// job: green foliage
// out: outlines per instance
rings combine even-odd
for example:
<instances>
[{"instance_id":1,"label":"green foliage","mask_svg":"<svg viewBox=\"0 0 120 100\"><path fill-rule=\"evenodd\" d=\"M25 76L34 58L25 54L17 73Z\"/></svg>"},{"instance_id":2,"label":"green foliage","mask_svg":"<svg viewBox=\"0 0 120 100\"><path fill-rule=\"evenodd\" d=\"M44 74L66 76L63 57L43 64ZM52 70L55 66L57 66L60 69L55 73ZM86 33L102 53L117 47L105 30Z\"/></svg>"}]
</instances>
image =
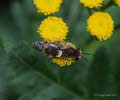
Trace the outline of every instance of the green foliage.
<instances>
[{"instance_id":1,"label":"green foliage","mask_svg":"<svg viewBox=\"0 0 120 100\"><path fill-rule=\"evenodd\" d=\"M97 41L90 37L88 32L86 32L86 25L87 25L86 21L89 16L88 10L79 3L79 0L65 0L61 6L60 11L55 14L55 16L62 17L67 24L69 28L70 32L68 35L68 40L73 43L78 47L80 47L83 51L92 54L89 56L87 56L88 62L82 59L68 67L60 67L57 65L52 63L52 61L48 61L48 57L45 56L36 51L32 47L32 42L36 41L40 41L42 40L39 35L36 31L40 23L46 16L37 13L36 9L33 4L32 0L10 0L9 9L7 9L6 5L2 5L4 11L2 12L3 16L0 16L0 100L83 100L104 99L104 96L110 96L104 100L116 100L113 98L120 95L120 52L120 48L119 44L120 44L119 38L120 28L118 24L120 24L120 8L116 6L113 6L105 10L110 13L114 20L116 25L118 25L111 38L105 41Z\"/></svg>"}]
</instances>

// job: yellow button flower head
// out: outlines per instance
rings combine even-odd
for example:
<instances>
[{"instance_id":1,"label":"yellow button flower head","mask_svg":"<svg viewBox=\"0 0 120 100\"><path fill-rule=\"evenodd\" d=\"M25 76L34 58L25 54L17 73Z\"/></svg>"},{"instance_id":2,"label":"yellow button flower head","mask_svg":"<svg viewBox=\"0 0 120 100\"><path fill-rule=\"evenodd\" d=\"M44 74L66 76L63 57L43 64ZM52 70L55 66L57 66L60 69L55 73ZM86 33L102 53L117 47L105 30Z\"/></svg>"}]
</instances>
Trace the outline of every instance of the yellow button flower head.
<instances>
[{"instance_id":1,"label":"yellow button flower head","mask_svg":"<svg viewBox=\"0 0 120 100\"><path fill-rule=\"evenodd\" d=\"M46 15L52 14L58 11L61 3L62 3L62 0L34 0L34 3L38 9L39 14L40 13L44 13Z\"/></svg>"},{"instance_id":2,"label":"yellow button flower head","mask_svg":"<svg viewBox=\"0 0 120 100\"><path fill-rule=\"evenodd\" d=\"M62 67L64 66L68 66L72 64L74 61L74 60L70 58L71 59L67 59L60 57L62 58L53 58L52 61Z\"/></svg>"},{"instance_id":3,"label":"yellow button flower head","mask_svg":"<svg viewBox=\"0 0 120 100\"><path fill-rule=\"evenodd\" d=\"M105 40L111 36L114 29L114 22L111 17L108 13L98 12L95 13L91 16L89 18L87 22L88 23L88 27L87 28L89 32L90 30L90 34L97 37L99 40Z\"/></svg>"},{"instance_id":4,"label":"yellow button flower head","mask_svg":"<svg viewBox=\"0 0 120 100\"><path fill-rule=\"evenodd\" d=\"M38 32L39 32L42 38L44 38L44 40L52 42L56 42L60 40L58 39L66 39L66 36L68 32L68 26L67 28L66 23L63 22L61 18L53 17L52 18L51 16L43 20L39 28L38 27Z\"/></svg>"},{"instance_id":5,"label":"yellow button flower head","mask_svg":"<svg viewBox=\"0 0 120 100\"><path fill-rule=\"evenodd\" d=\"M80 0L81 3L86 7L92 8L94 7L103 6L100 4L102 4L104 0Z\"/></svg>"},{"instance_id":6,"label":"yellow button flower head","mask_svg":"<svg viewBox=\"0 0 120 100\"><path fill-rule=\"evenodd\" d=\"M120 6L120 0L112 0L119 6Z\"/></svg>"},{"instance_id":7,"label":"yellow button flower head","mask_svg":"<svg viewBox=\"0 0 120 100\"><path fill-rule=\"evenodd\" d=\"M70 58L69 59L62 57L58 58L53 58L52 61L62 67L64 66L68 66L72 64L74 61L75 63L74 59ZM67 42L66 45L70 45L74 48L76 48L74 44ZM64 44L63 43L63 45L64 45Z\"/></svg>"}]
</instances>

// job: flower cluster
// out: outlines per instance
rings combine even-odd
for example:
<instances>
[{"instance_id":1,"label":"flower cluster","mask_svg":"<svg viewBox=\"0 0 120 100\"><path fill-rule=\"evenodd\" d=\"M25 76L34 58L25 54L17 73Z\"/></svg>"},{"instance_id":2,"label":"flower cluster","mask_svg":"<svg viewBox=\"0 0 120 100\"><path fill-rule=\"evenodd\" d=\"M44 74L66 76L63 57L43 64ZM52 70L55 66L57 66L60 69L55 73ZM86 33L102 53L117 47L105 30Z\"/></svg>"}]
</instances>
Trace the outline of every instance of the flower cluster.
<instances>
[{"instance_id":1,"label":"flower cluster","mask_svg":"<svg viewBox=\"0 0 120 100\"><path fill-rule=\"evenodd\" d=\"M93 14L91 14L87 21L87 31L91 32L90 33L90 35L94 36L98 39L102 41L108 39L112 34L114 30L114 22L112 18L109 13L103 12L102 7L102 3L103 5L104 0L80 0L80 4L81 2L84 6L89 8L95 11ZM48 16L47 18L42 21L38 29L38 32L40 35L44 40L45 41L53 42L54 43L59 42L60 44L60 40L65 40L68 32L68 28L65 22L60 18L53 16ZM61 0L34 0L34 3L38 10L38 13L43 13L44 15L48 15L53 14L58 11L59 11L60 6L63 1ZM57 64L61 66L71 65L74 61L72 58L68 59L66 59L62 57L58 58L52 58L52 61ZM109 4L115 2L116 5L120 6L120 0L111 0ZM75 48L76 48L74 44L69 43L65 43L65 45L70 45ZM98 11L97 11L94 9L91 8L95 8L96 6ZM63 43L62 45L64 45ZM107 8L107 5L106 6Z\"/></svg>"},{"instance_id":2,"label":"flower cluster","mask_svg":"<svg viewBox=\"0 0 120 100\"><path fill-rule=\"evenodd\" d=\"M65 22L60 18L53 16L48 16L47 18L42 21L38 29L38 32L40 35L44 40L45 41L53 42L54 43L58 42L63 45L65 44L63 42L63 44L59 41L61 40L65 40L68 32L68 28ZM59 10L60 5L62 2L62 0L34 0L34 3L38 9L39 14L40 13L44 13L42 14L47 15L53 14ZM63 66L70 65L75 61L72 58L66 59L62 57L58 58L52 58L52 61L60 66ZM65 43L66 45L70 45L74 47L76 47L73 44L69 43Z\"/></svg>"},{"instance_id":3,"label":"flower cluster","mask_svg":"<svg viewBox=\"0 0 120 100\"><path fill-rule=\"evenodd\" d=\"M87 31L89 31L91 35L96 37L97 39L101 40L105 40L109 38L112 34L114 29L114 22L111 16L107 13L100 11L96 11L98 12L94 12L88 19L87 22L88 26L87 27ZM101 10L102 8L102 4L104 0L80 0L80 1L85 7L92 8L97 7L101 7ZM114 0L117 5L118 5L120 4L120 0ZM113 1L109 1L111 2L107 4L109 4Z\"/></svg>"}]
</instances>

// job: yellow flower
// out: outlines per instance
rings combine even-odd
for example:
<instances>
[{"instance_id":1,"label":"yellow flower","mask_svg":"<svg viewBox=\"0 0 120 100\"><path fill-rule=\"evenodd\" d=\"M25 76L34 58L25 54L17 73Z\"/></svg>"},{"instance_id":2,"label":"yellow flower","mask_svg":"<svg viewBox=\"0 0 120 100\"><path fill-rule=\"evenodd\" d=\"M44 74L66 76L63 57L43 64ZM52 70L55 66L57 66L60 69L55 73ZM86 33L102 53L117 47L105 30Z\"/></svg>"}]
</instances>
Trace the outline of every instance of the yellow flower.
<instances>
[{"instance_id":1,"label":"yellow flower","mask_svg":"<svg viewBox=\"0 0 120 100\"><path fill-rule=\"evenodd\" d=\"M112 0L119 6L120 6L120 0Z\"/></svg>"},{"instance_id":2,"label":"yellow flower","mask_svg":"<svg viewBox=\"0 0 120 100\"><path fill-rule=\"evenodd\" d=\"M68 59L62 58L63 57L59 58L53 58L52 61L62 67L64 66L68 66L72 64L74 61L72 58Z\"/></svg>"},{"instance_id":3,"label":"yellow flower","mask_svg":"<svg viewBox=\"0 0 120 100\"><path fill-rule=\"evenodd\" d=\"M34 3L38 9L39 14L40 13L44 13L46 15L52 14L58 11L59 11L60 4L62 3L62 0L34 0Z\"/></svg>"},{"instance_id":4,"label":"yellow flower","mask_svg":"<svg viewBox=\"0 0 120 100\"><path fill-rule=\"evenodd\" d=\"M81 3L86 7L92 8L94 7L103 6L100 4L102 4L104 0L80 0Z\"/></svg>"},{"instance_id":5,"label":"yellow flower","mask_svg":"<svg viewBox=\"0 0 120 100\"><path fill-rule=\"evenodd\" d=\"M71 58L67 59L69 58L59 57L61 58L53 58L52 61L62 67L64 66L68 66L72 64L74 61L75 63L74 59ZM74 44L67 42L66 45L70 45L74 48L76 48ZM63 43L63 45L64 45L64 44Z\"/></svg>"},{"instance_id":6,"label":"yellow flower","mask_svg":"<svg viewBox=\"0 0 120 100\"><path fill-rule=\"evenodd\" d=\"M89 32L90 30L90 34L97 37L99 40L105 40L111 36L114 29L114 22L111 17L108 13L98 12L95 13L91 16L89 18L87 22L88 23L88 27L87 28Z\"/></svg>"},{"instance_id":7,"label":"yellow flower","mask_svg":"<svg viewBox=\"0 0 120 100\"><path fill-rule=\"evenodd\" d=\"M66 23L63 22L61 18L53 17L51 17L51 16L43 20L39 28L38 27L38 31L42 38L44 38L44 40L52 42L56 42L60 40L58 39L66 39L66 36L68 32L68 26L67 28Z\"/></svg>"}]
</instances>

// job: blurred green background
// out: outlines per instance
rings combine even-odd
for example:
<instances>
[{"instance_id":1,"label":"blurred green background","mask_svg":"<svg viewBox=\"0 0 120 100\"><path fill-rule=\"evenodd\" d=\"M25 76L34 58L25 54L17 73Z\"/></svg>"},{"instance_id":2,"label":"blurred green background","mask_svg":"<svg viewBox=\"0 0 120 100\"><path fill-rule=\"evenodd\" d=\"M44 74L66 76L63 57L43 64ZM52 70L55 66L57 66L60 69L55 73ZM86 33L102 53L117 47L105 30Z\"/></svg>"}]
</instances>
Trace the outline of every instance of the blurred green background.
<instances>
[{"instance_id":1,"label":"blurred green background","mask_svg":"<svg viewBox=\"0 0 120 100\"><path fill-rule=\"evenodd\" d=\"M120 27L119 29L120 23L120 7L112 6L104 11L107 12L111 15L115 22L115 26L117 26L112 36L108 40L104 41L97 41L92 37L88 34L90 33L86 31L87 20L90 15L87 8L83 7L78 0L64 0L60 8L60 11L54 14L54 16L61 17L67 24L69 28L69 33L66 41L72 42L83 51L92 54L89 56L85 56L88 58L88 62L82 59L78 61L70 66L63 67L59 67L58 65L52 63L52 61L48 61L48 57L45 56L36 51L32 47L32 42L38 41L42 41L42 39L37 32L37 29L43 19L48 17L42 14L38 14L37 10L33 4L33 0L1 0L0 7L0 100L95 100L93 99L100 100L118 100L114 97L120 97ZM110 0L105 0L104 6L109 1Z\"/></svg>"}]
</instances>

